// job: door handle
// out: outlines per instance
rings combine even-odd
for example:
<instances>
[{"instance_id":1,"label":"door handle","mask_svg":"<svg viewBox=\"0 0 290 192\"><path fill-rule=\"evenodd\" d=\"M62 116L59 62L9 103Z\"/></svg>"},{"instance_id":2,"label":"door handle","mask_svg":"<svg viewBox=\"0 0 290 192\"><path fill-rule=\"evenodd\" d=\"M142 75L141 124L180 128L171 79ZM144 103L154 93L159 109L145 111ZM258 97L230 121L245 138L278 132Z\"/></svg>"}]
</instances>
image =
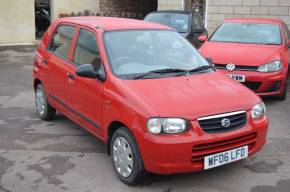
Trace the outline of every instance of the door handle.
<instances>
[{"instance_id":1,"label":"door handle","mask_svg":"<svg viewBox=\"0 0 290 192\"><path fill-rule=\"evenodd\" d=\"M67 73L68 78L72 80L76 79L75 78L75 76L73 74L69 73Z\"/></svg>"}]
</instances>

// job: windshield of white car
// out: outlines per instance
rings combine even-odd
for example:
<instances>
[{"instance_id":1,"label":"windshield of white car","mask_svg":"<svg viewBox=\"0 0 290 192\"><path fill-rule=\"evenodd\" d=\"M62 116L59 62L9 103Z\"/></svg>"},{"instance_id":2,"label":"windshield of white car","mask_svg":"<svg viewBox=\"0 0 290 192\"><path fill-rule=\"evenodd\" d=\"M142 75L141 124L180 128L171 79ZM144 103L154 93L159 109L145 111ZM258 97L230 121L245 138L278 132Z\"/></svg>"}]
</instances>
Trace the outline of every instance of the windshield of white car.
<instances>
[{"instance_id":1,"label":"windshield of white car","mask_svg":"<svg viewBox=\"0 0 290 192\"><path fill-rule=\"evenodd\" d=\"M248 44L256 44L277 45L281 45L282 41L281 37L281 33L279 25L271 24L246 23L223 23L213 35L210 39L210 41L215 42L241 43Z\"/></svg>"},{"instance_id":2,"label":"windshield of white car","mask_svg":"<svg viewBox=\"0 0 290 192\"><path fill-rule=\"evenodd\" d=\"M179 73L197 68L201 66L208 66L209 64L189 42L175 31L165 30L123 30L119 31L115 31L105 32L104 37L104 41L109 59L112 72L117 76L127 79L133 79L143 74L147 74L149 72L153 72L145 78L159 78L164 76L177 76Z\"/></svg>"}]
</instances>

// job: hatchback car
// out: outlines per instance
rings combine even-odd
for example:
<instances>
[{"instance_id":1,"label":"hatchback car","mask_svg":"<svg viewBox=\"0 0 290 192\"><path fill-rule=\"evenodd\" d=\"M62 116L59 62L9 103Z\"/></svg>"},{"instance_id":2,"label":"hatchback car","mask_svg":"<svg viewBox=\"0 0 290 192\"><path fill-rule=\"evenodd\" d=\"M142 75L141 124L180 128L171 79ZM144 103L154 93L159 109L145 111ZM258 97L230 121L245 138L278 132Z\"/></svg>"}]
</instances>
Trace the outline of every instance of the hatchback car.
<instances>
[{"instance_id":1,"label":"hatchback car","mask_svg":"<svg viewBox=\"0 0 290 192\"><path fill-rule=\"evenodd\" d=\"M169 26L176 29L181 35L189 40L194 46L198 48L202 45L202 42L198 40L199 36L203 35L207 36L209 34L204 26L204 24L202 18L199 14L186 11L182 11L165 10L161 11L155 11L148 14L144 19L145 21L152 22L160 24Z\"/></svg>"},{"instance_id":2,"label":"hatchback car","mask_svg":"<svg viewBox=\"0 0 290 192\"><path fill-rule=\"evenodd\" d=\"M287 83L290 78L289 68L290 58L290 34L288 28L282 20L278 19L246 19L231 19L225 20L223 24L219 27L200 49L200 51L203 55L212 59L216 67L223 73L239 81L261 96L273 96L279 99L284 100L287 94ZM205 36L200 38L201 41L207 40Z\"/></svg>"},{"instance_id":3,"label":"hatchback car","mask_svg":"<svg viewBox=\"0 0 290 192\"><path fill-rule=\"evenodd\" d=\"M75 17L59 19L54 22L45 34L37 50L34 65L34 87L36 95L36 105L39 116L44 120L52 120L57 110L90 132L108 145L108 152L112 157L113 166L117 176L126 184L133 185L144 179L148 172L160 174L169 174L190 172L212 168L242 159L259 151L264 145L268 126L268 122L264 105L260 98L243 86L219 73L200 55L196 49L173 29L166 26L129 19L97 17Z\"/></svg>"}]
</instances>

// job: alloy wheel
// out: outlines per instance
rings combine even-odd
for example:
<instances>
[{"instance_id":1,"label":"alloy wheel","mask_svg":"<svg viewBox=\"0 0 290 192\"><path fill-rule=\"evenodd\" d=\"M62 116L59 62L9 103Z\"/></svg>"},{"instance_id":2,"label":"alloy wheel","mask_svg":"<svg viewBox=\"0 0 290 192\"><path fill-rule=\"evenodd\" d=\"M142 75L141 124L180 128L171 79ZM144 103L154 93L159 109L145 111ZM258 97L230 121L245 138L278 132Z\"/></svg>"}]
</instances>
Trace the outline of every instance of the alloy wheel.
<instances>
[{"instance_id":1,"label":"alloy wheel","mask_svg":"<svg viewBox=\"0 0 290 192\"><path fill-rule=\"evenodd\" d=\"M42 89L38 88L36 92L36 106L39 114L42 116L44 115L46 108L46 101L45 94Z\"/></svg>"}]
</instances>

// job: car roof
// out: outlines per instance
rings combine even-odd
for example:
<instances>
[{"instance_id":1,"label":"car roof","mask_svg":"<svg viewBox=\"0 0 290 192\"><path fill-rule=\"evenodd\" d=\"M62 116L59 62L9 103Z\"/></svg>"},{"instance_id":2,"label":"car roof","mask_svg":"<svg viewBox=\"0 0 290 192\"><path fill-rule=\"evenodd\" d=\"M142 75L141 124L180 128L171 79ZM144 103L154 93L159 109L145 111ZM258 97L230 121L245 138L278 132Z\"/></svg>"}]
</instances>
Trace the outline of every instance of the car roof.
<instances>
[{"instance_id":1,"label":"car roof","mask_svg":"<svg viewBox=\"0 0 290 192\"><path fill-rule=\"evenodd\" d=\"M90 16L85 16L81 17L71 17L61 18L56 21L56 22L61 23L72 23L86 26L96 28L101 28L106 31L117 30L148 29L153 29L170 30L174 30L174 29L168 26L166 26L154 23L144 21L140 20L131 19L123 18L108 17Z\"/></svg>"},{"instance_id":2,"label":"car roof","mask_svg":"<svg viewBox=\"0 0 290 192\"><path fill-rule=\"evenodd\" d=\"M191 14L191 12L182 10L162 10L158 11L154 11L149 13L148 15L152 13L171 13L186 14Z\"/></svg>"},{"instance_id":3,"label":"car roof","mask_svg":"<svg viewBox=\"0 0 290 192\"><path fill-rule=\"evenodd\" d=\"M259 23L276 24L282 24L284 23L283 20L279 19L265 18L233 18L231 19L225 19L224 22L227 23Z\"/></svg>"}]
</instances>

